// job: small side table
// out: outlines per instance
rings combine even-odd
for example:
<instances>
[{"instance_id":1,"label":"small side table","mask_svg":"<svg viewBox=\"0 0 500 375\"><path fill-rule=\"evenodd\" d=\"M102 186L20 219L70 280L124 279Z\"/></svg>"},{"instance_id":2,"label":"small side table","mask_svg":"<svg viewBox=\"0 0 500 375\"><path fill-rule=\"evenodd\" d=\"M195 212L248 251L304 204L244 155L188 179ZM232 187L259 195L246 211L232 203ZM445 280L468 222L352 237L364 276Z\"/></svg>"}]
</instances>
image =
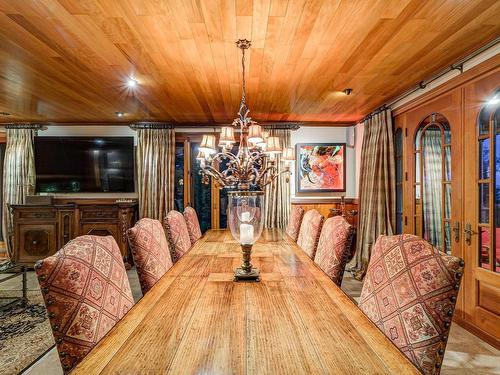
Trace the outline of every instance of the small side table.
<instances>
[{"instance_id":1,"label":"small side table","mask_svg":"<svg viewBox=\"0 0 500 375\"><path fill-rule=\"evenodd\" d=\"M13 278L21 276L22 282L22 297L6 297L0 296L0 300L12 300L12 301L0 306L0 312L15 304L19 304L19 305L23 306L28 302L27 295L27 267L23 265L10 265L0 271L0 283L4 282Z\"/></svg>"}]
</instances>

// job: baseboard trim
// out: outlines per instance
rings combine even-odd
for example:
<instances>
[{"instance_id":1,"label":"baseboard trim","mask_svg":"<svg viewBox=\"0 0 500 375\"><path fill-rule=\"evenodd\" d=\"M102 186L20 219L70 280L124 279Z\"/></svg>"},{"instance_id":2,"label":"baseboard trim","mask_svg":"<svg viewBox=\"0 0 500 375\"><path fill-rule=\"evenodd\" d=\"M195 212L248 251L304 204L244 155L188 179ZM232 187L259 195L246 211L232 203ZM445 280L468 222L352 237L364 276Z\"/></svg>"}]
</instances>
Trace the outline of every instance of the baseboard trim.
<instances>
[{"instance_id":1,"label":"baseboard trim","mask_svg":"<svg viewBox=\"0 0 500 375\"><path fill-rule=\"evenodd\" d=\"M467 321L458 317L456 317L452 320L456 323L473 334L494 347L498 350L500 350L500 340L496 337L478 328L474 325Z\"/></svg>"}]
</instances>

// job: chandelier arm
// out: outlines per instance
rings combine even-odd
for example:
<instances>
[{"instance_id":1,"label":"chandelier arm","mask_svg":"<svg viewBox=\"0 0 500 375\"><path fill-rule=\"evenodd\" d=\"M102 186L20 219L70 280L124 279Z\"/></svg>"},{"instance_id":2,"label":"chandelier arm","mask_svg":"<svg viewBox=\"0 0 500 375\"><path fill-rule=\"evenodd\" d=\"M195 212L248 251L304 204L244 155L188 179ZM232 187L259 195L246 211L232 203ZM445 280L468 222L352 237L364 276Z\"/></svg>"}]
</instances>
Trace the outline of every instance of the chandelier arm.
<instances>
[{"instance_id":1,"label":"chandelier arm","mask_svg":"<svg viewBox=\"0 0 500 375\"><path fill-rule=\"evenodd\" d=\"M273 175L277 172L277 169L275 165L273 164L271 164L262 171L259 177L256 182L256 183L260 185L261 184L261 180L266 179L269 172L274 172Z\"/></svg>"},{"instance_id":2,"label":"chandelier arm","mask_svg":"<svg viewBox=\"0 0 500 375\"><path fill-rule=\"evenodd\" d=\"M205 165L205 167L206 168L202 169L202 173L214 178L219 182L221 182L221 185L225 186L226 184L226 179L224 175L220 172L214 168L210 165Z\"/></svg>"},{"instance_id":3,"label":"chandelier arm","mask_svg":"<svg viewBox=\"0 0 500 375\"><path fill-rule=\"evenodd\" d=\"M283 170L278 173L272 176L263 184L259 185L262 189L263 188L274 181L275 180L281 175L286 173L290 174L292 173L288 170Z\"/></svg>"},{"instance_id":4,"label":"chandelier arm","mask_svg":"<svg viewBox=\"0 0 500 375\"><path fill-rule=\"evenodd\" d=\"M212 160L222 161L222 160L226 159L235 160L233 161L237 160L236 156L233 154L229 152L225 153L221 152L217 152L212 158Z\"/></svg>"}]
</instances>

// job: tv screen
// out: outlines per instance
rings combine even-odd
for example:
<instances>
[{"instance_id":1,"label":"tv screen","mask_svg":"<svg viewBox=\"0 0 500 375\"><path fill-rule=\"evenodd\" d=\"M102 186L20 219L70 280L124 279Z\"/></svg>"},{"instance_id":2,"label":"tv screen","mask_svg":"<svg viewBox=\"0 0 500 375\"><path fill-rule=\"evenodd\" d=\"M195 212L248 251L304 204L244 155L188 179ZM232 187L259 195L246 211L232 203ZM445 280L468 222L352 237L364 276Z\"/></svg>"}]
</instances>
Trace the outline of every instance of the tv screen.
<instances>
[{"instance_id":1,"label":"tv screen","mask_svg":"<svg viewBox=\"0 0 500 375\"><path fill-rule=\"evenodd\" d=\"M67 193L90 192L134 192L134 146L133 137L71 137L37 136L34 143L36 175L36 191L40 193Z\"/></svg>"}]
</instances>

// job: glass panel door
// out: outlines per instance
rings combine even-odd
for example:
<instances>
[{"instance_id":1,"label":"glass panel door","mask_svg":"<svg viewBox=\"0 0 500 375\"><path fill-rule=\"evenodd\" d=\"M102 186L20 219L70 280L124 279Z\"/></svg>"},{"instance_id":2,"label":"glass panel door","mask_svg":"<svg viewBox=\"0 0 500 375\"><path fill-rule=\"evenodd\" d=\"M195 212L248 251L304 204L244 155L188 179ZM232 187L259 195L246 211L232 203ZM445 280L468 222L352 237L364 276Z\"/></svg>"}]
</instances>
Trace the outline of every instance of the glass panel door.
<instances>
[{"instance_id":1,"label":"glass panel door","mask_svg":"<svg viewBox=\"0 0 500 375\"><path fill-rule=\"evenodd\" d=\"M464 138L464 163L466 167L464 178L464 232L465 284L465 302L464 306L466 321L486 338L493 338L497 340L500 335L500 311L499 307L500 285L500 104L490 100L495 95L488 95L478 82L465 92L469 105L467 108ZM495 93L500 96L500 89Z\"/></svg>"},{"instance_id":2,"label":"glass panel door","mask_svg":"<svg viewBox=\"0 0 500 375\"><path fill-rule=\"evenodd\" d=\"M445 117L436 113L425 118L420 124L414 141L415 175L414 190L415 198L415 233L428 241L443 252L451 255L451 234L452 230L451 223L451 186L452 180L451 169L451 135L449 123Z\"/></svg>"},{"instance_id":3,"label":"glass panel door","mask_svg":"<svg viewBox=\"0 0 500 375\"><path fill-rule=\"evenodd\" d=\"M477 230L479 234L478 239L479 243L477 248L478 266L483 269L498 273L500 270L500 108L496 105L487 105L482 108L478 117L478 131L477 135L478 149L478 217Z\"/></svg>"}]
</instances>

